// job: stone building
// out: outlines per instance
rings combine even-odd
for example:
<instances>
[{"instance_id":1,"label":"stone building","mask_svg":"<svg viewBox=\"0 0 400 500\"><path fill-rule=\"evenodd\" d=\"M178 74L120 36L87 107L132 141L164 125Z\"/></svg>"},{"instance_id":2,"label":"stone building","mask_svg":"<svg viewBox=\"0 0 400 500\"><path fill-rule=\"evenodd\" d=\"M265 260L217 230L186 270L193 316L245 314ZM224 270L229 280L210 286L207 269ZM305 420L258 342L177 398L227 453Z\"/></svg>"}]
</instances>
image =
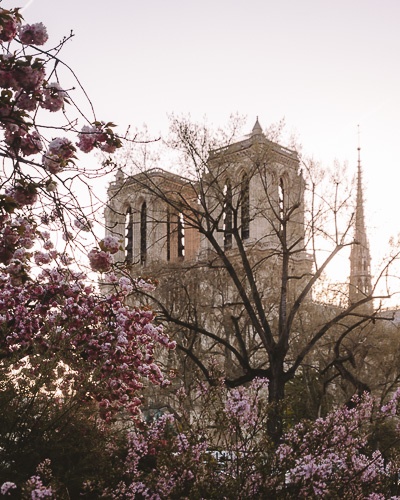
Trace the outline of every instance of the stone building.
<instances>
[{"instance_id":1,"label":"stone building","mask_svg":"<svg viewBox=\"0 0 400 500\"><path fill-rule=\"evenodd\" d=\"M248 251L272 250L279 246L279 234L282 228L276 226L279 218L290 207L294 213L285 226L288 247L296 241L300 254L297 259L307 261L307 255L302 253L304 244L304 182L297 153L268 140L263 133L258 119L251 133L240 141L210 152L207 171L198 179L194 181L160 169L155 169L129 176L119 171L108 192L108 204L105 214L107 234L117 235L124 243L124 248L116 256L117 261L130 263L135 270L149 268L159 262L170 263L197 261L216 250L209 239L203 235L206 229L196 217L204 216L202 209L207 212L207 223L216 225L214 233L216 244L228 252L237 249L237 234ZM196 204L204 204L197 209Z\"/></svg>"},{"instance_id":2,"label":"stone building","mask_svg":"<svg viewBox=\"0 0 400 500\"><path fill-rule=\"evenodd\" d=\"M210 152L208 158L198 164L190 179L158 168L127 176L120 170L108 189L108 205L105 212L106 232L119 238L124 244L115 257L122 270L135 276L156 277L159 283L155 294L144 293L142 299L155 309L161 321L165 321L172 336L178 339L180 360L170 361L181 375L195 369L211 380L213 369L204 359L211 358L223 360L228 385L236 385L258 376L271 377L272 366L278 360L281 372L293 377L299 361L308 356L320 327L314 325L316 318L322 316L321 325L331 320L334 328L343 328L333 321L339 310L313 302L309 285L315 272L313 259L307 249L304 205L305 183L297 153L268 139L257 120L250 134L235 142ZM352 246L348 296L351 305L371 295L370 257L364 219L360 161L354 237L357 243Z\"/></svg>"}]
</instances>

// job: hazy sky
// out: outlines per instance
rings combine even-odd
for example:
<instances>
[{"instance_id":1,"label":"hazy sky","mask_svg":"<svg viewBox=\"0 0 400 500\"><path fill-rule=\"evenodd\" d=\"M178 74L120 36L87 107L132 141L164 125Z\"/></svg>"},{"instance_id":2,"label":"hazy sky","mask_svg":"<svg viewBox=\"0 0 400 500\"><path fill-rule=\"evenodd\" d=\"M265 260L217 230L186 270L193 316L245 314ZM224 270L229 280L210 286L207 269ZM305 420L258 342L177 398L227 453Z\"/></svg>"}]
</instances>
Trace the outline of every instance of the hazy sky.
<instances>
[{"instance_id":1,"label":"hazy sky","mask_svg":"<svg viewBox=\"0 0 400 500\"><path fill-rule=\"evenodd\" d=\"M205 114L214 125L224 125L232 112L247 115L249 132L258 116L263 128L284 117L289 131L294 132L303 145L303 151L325 164L332 164L335 159L348 162L350 175L355 172L357 161L357 125L360 124L367 221L373 253L385 245L389 236L400 231L399 198L400 163L396 148L400 135L400 0L394 0L183 0L67 0L36 0L16 2L4 0L1 4L4 8L20 5L26 7L23 13L27 22L44 21L54 42L73 29L76 36L63 52L63 57L75 70L93 101L99 120L112 120L125 129L128 124L140 128L144 122L154 134L167 131L168 113L190 113L193 119L201 119Z\"/></svg>"}]
</instances>

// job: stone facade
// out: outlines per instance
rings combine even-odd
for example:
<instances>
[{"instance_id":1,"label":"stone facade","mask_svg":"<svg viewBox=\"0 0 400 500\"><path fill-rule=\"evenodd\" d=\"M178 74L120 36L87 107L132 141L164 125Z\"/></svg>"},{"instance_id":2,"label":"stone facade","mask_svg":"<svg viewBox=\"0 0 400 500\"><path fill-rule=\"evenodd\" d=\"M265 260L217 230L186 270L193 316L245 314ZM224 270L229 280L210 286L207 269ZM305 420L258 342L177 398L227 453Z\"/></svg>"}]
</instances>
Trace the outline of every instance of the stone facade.
<instances>
[{"instance_id":1,"label":"stone facade","mask_svg":"<svg viewBox=\"0 0 400 500\"><path fill-rule=\"evenodd\" d=\"M125 251L121 251L115 256L118 262L128 261L135 267L148 268L159 262L174 263L185 261L201 260L216 250L200 228L202 222L194 217L203 217L202 210L207 210L207 222L218 225L214 233L216 244L228 251L235 251L237 243L233 233L238 232L241 240L249 251L256 252L276 249L280 245L278 221L280 214L289 207L296 207L285 228L288 246L297 241L300 254L304 244L304 182L296 153L266 139L257 120L251 134L238 142L210 152L207 171L199 180L194 182L161 169L155 169L127 177L120 170L108 191L108 206L105 213L106 233L118 236L124 243ZM307 260L307 256L303 253L297 260ZM202 203L207 206L196 209L197 203ZM199 192L203 192L204 200L199 200Z\"/></svg>"},{"instance_id":2,"label":"stone facade","mask_svg":"<svg viewBox=\"0 0 400 500\"><path fill-rule=\"evenodd\" d=\"M190 380L193 366L209 377L211 368L203 361L208 357L221 360L229 380L245 380L247 376L268 376L267 364L280 349L287 349L284 359L295 359L321 324L328 323L338 312L337 308L314 303L310 294L305 294L300 303L303 309L291 318L291 314L313 272L313 261L307 250L305 238L306 225L304 207L305 185L297 153L270 140L263 134L258 119L251 133L238 141L213 151L192 179L157 168L128 176L119 171L108 192L109 199L105 215L107 233L118 237L124 245L115 258L123 271L131 273L133 277L148 276L158 278L159 284L153 296L145 295L141 300L151 304L160 319L166 323L169 333L179 341L178 358L165 360L167 367L178 371L181 379ZM362 209L362 196L358 196L356 238L363 239L362 259L369 259ZM280 345L286 328L290 328L290 346ZM356 251L352 250L352 273L358 272ZM361 277L366 287L358 293L366 292L371 279L369 274Z\"/></svg>"}]
</instances>

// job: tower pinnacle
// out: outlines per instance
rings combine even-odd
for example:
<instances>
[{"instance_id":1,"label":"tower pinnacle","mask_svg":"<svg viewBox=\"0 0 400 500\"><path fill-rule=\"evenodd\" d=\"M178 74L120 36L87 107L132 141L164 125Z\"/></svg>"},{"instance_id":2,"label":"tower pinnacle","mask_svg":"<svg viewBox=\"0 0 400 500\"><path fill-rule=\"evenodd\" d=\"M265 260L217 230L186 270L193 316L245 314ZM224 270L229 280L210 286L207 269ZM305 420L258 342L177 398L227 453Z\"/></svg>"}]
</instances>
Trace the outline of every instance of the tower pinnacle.
<instances>
[{"instance_id":1,"label":"tower pinnacle","mask_svg":"<svg viewBox=\"0 0 400 500\"><path fill-rule=\"evenodd\" d=\"M252 130L252 134L250 135L256 135L263 134L262 127L261 127L257 116L255 125L254 126Z\"/></svg>"},{"instance_id":2,"label":"tower pinnacle","mask_svg":"<svg viewBox=\"0 0 400 500\"><path fill-rule=\"evenodd\" d=\"M356 203L354 227L354 241L351 248L350 259L350 276L349 295L350 303L354 303L370 295L372 291L371 273L370 270L371 261L368 241L365 224L363 194L362 179L361 154L360 141L358 145L357 186ZM372 307L372 302L369 302L368 308Z\"/></svg>"}]
</instances>

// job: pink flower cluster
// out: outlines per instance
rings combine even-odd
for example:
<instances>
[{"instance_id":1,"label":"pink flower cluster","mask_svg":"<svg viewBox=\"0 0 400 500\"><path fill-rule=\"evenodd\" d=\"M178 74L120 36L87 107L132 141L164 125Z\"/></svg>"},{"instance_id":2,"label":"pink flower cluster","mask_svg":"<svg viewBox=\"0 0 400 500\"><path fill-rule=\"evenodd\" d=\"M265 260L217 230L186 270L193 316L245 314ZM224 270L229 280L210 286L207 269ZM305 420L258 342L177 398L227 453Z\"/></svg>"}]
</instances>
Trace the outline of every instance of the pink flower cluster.
<instances>
[{"instance_id":1,"label":"pink flower cluster","mask_svg":"<svg viewBox=\"0 0 400 500\"><path fill-rule=\"evenodd\" d=\"M389 408L389 414L382 409L373 415L374 402L369 395L353 399L353 409L343 407L313 422L303 421L283 436L282 444L276 449L269 440L266 427L269 405L265 401L265 383L256 379L252 387L228 394L228 412L219 413L220 405L227 398L222 385L202 392L202 397L187 417L189 425L186 431L182 431L185 425L185 401L181 401L179 422L170 415L164 415L150 423L141 425L141 431L132 432L129 437L127 458L124 467L126 477L112 493L113 499L134 498L139 494L146 498L198 498L216 498L362 498L374 500L395 499L394 492L398 491L398 468L377 450L370 450L367 445L373 420L382 423L382 417L389 419L395 417L391 407L397 404L397 394L385 408ZM246 424L247 432L242 432L245 412L249 418ZM232 427L231 421L236 421L237 430ZM144 468L140 466L144 462L152 466ZM244 405L236 403L244 400L248 402ZM257 398L259 405L252 404Z\"/></svg>"},{"instance_id":2,"label":"pink flower cluster","mask_svg":"<svg viewBox=\"0 0 400 500\"><path fill-rule=\"evenodd\" d=\"M9 216L0 216L0 264L8 265L13 259L16 252L22 249L30 249L34 245L34 241L36 237L34 228L30 222L22 218L12 218ZM16 258L20 261L20 254Z\"/></svg>"},{"instance_id":3,"label":"pink flower cluster","mask_svg":"<svg viewBox=\"0 0 400 500\"><path fill-rule=\"evenodd\" d=\"M267 392L268 381L265 379L255 379L251 384L251 389L242 386L229 391L225 405L225 410L234 427L239 426L244 432L253 431L258 419L258 408L260 397L260 392Z\"/></svg>"},{"instance_id":4,"label":"pink flower cluster","mask_svg":"<svg viewBox=\"0 0 400 500\"><path fill-rule=\"evenodd\" d=\"M3 495L9 495L12 490L17 488L16 484L8 481L3 483L0 489L0 493Z\"/></svg>"},{"instance_id":5,"label":"pink flower cluster","mask_svg":"<svg viewBox=\"0 0 400 500\"><path fill-rule=\"evenodd\" d=\"M16 83L14 86L15 90L21 89L27 92L34 92L39 90L43 83L45 79L45 68L43 62L37 59L31 64L26 60L16 60L14 68L13 73Z\"/></svg>"},{"instance_id":6,"label":"pink flower cluster","mask_svg":"<svg viewBox=\"0 0 400 500\"><path fill-rule=\"evenodd\" d=\"M41 100L42 93L40 91L36 91L28 93L23 90L21 90L15 93L15 102L17 107L23 110L30 112L36 110L38 104Z\"/></svg>"},{"instance_id":7,"label":"pink flower cluster","mask_svg":"<svg viewBox=\"0 0 400 500\"><path fill-rule=\"evenodd\" d=\"M99 244L100 248L104 251L108 252L112 254L115 254L120 248L121 247L119 238L112 236L107 236L101 240Z\"/></svg>"},{"instance_id":8,"label":"pink flower cluster","mask_svg":"<svg viewBox=\"0 0 400 500\"><path fill-rule=\"evenodd\" d=\"M88 254L88 256L91 268L93 271L98 272L105 273L110 271L114 260L111 254L108 252L96 249L92 249Z\"/></svg>"},{"instance_id":9,"label":"pink flower cluster","mask_svg":"<svg viewBox=\"0 0 400 500\"><path fill-rule=\"evenodd\" d=\"M121 290L124 294L128 294L132 292L133 290L133 285L131 279L130 279L126 277L121 277L119 280L119 286Z\"/></svg>"},{"instance_id":10,"label":"pink flower cluster","mask_svg":"<svg viewBox=\"0 0 400 500\"><path fill-rule=\"evenodd\" d=\"M30 133L28 132L29 128L22 123L14 123L6 118L4 122L4 141L9 147L9 153L12 158L19 152L26 156L30 156L39 153L42 149L42 142L37 130Z\"/></svg>"},{"instance_id":11,"label":"pink flower cluster","mask_svg":"<svg viewBox=\"0 0 400 500\"><path fill-rule=\"evenodd\" d=\"M37 45L43 45L48 39L47 28L41 23L29 24L22 26L21 25L22 16L19 14L18 9L7 10L2 8L0 12L2 20L2 24L0 26L0 41L5 42L11 42L18 34L21 43L28 45L32 44Z\"/></svg>"},{"instance_id":12,"label":"pink flower cluster","mask_svg":"<svg viewBox=\"0 0 400 500\"><path fill-rule=\"evenodd\" d=\"M32 500L50 499L54 499L53 493L54 493L51 486L45 486L42 481L41 477L39 475L35 475L30 478L27 482L25 486L25 490L29 493Z\"/></svg>"},{"instance_id":13,"label":"pink flower cluster","mask_svg":"<svg viewBox=\"0 0 400 500\"><path fill-rule=\"evenodd\" d=\"M114 153L116 149L121 146L121 142L114 134L112 127L113 125L109 123L99 122L95 122L93 126L85 125L78 135L79 142L78 140L77 146L82 152L87 153L91 151L96 147L98 147L103 151L107 153Z\"/></svg>"},{"instance_id":14,"label":"pink flower cluster","mask_svg":"<svg viewBox=\"0 0 400 500\"><path fill-rule=\"evenodd\" d=\"M48 252L38 251L34 253L34 260L37 265L49 264L53 259L55 255L49 254Z\"/></svg>"},{"instance_id":15,"label":"pink flower cluster","mask_svg":"<svg viewBox=\"0 0 400 500\"><path fill-rule=\"evenodd\" d=\"M30 131L35 125L35 117L27 113L35 113L39 107L55 112L60 111L67 102L67 93L58 82L47 82L46 77L46 66L51 63L52 57L49 52L49 59L41 58L28 54L26 45L43 45L48 39L47 28L41 23L21 25L22 17L17 9L8 10L0 8L0 42L12 42L19 32L19 41L26 46L19 50L3 47L3 53L0 57L0 87L8 90L0 95L0 126L4 131L4 137L9 156L13 158L35 155L42 150L42 142L38 130ZM84 126L78 136L78 147L84 152L88 152L97 147L108 153L113 153L115 149L121 146L121 141L115 135L112 129L113 123L96 122L91 125ZM63 161L71 158L67 156L50 151L45 156L45 168L51 173L57 173L64 168Z\"/></svg>"},{"instance_id":16,"label":"pink flower cluster","mask_svg":"<svg viewBox=\"0 0 400 500\"><path fill-rule=\"evenodd\" d=\"M18 33L20 41L24 44L31 45L29 44L38 45L43 45L48 39L48 35L46 27L41 23L29 24L19 27Z\"/></svg>"},{"instance_id":17,"label":"pink flower cluster","mask_svg":"<svg viewBox=\"0 0 400 500\"><path fill-rule=\"evenodd\" d=\"M21 143L20 147L23 155L28 156L34 155L38 153L42 150L42 142L38 132L34 131L30 134L27 134L21 138Z\"/></svg>"},{"instance_id":18,"label":"pink flower cluster","mask_svg":"<svg viewBox=\"0 0 400 500\"><path fill-rule=\"evenodd\" d=\"M120 248L120 243L119 239L113 236L107 236L99 242L100 249L92 249L88 254L90 265L93 271L104 273L110 272L114 261L113 256Z\"/></svg>"},{"instance_id":19,"label":"pink flower cluster","mask_svg":"<svg viewBox=\"0 0 400 500\"><path fill-rule=\"evenodd\" d=\"M132 431L128 437L128 453L125 464L126 475L113 491L106 490L105 494L116 500L140 498L151 498L155 499L168 498L190 498L188 494L196 484L198 478L203 479L206 461L205 457L206 453L207 443L190 439L185 434L170 432L176 425L174 417L169 414L165 414L144 427L144 432ZM150 463L162 463L160 467L146 469L140 466L143 460Z\"/></svg>"},{"instance_id":20,"label":"pink flower cluster","mask_svg":"<svg viewBox=\"0 0 400 500\"><path fill-rule=\"evenodd\" d=\"M102 414L107 420L122 408L135 415L142 401L135 395L142 386L141 379L147 379L152 383L164 385L168 383L155 362L154 353L157 345L171 349L175 346L164 333L162 327L153 325L153 312L128 308L124 303L125 295L121 292L99 297L84 282L85 277L66 268L45 266L38 275L27 280L31 258L39 265L55 263L56 254L47 235L43 233L40 237L45 249L35 251L33 256L24 250L35 241L39 242L35 228L25 220L17 220L6 217L0 226L0 261L7 266L0 268L0 327L3 333L0 339L0 349L3 355L17 353L23 358L29 353L33 355L28 369L34 374L46 357L59 356L62 347L63 360L75 374L72 382L74 390L80 390L81 380L96 380L91 389L90 399L98 402ZM34 352L41 352L39 357L34 356ZM71 384L66 390L72 390Z\"/></svg>"},{"instance_id":21,"label":"pink flower cluster","mask_svg":"<svg viewBox=\"0 0 400 500\"><path fill-rule=\"evenodd\" d=\"M11 10L1 9L2 20L2 24L0 26L0 41L5 42L9 42L14 39L17 34L20 21L21 17L16 10Z\"/></svg>"},{"instance_id":22,"label":"pink flower cluster","mask_svg":"<svg viewBox=\"0 0 400 500\"><path fill-rule=\"evenodd\" d=\"M337 483L342 484L345 498L361 498L365 489L370 489L385 482L392 472L390 463L385 463L382 454L377 450L370 455L365 454L368 437L368 429L371 421L374 404L372 397L365 394L363 398L353 398L354 408L343 407L311 423L300 423L285 435L282 444L277 451L277 456L280 462L279 467L286 470L285 479L297 493L298 498L314 497L329 498L333 493Z\"/></svg>"},{"instance_id":23,"label":"pink flower cluster","mask_svg":"<svg viewBox=\"0 0 400 500\"><path fill-rule=\"evenodd\" d=\"M145 280L142 278L137 278L139 279L134 279L133 281L136 287L137 287L144 291L148 291L150 292L155 290L156 289L156 285L149 280Z\"/></svg>"},{"instance_id":24,"label":"pink flower cluster","mask_svg":"<svg viewBox=\"0 0 400 500\"><path fill-rule=\"evenodd\" d=\"M66 98L66 93L57 82L54 82L49 84L44 88L43 93L43 99L40 104L43 108L47 109L52 112L56 112L62 109L64 104L65 96Z\"/></svg>"},{"instance_id":25,"label":"pink flower cluster","mask_svg":"<svg viewBox=\"0 0 400 500\"><path fill-rule=\"evenodd\" d=\"M7 197L13 200L18 207L22 207L28 205L32 205L36 202L38 197L37 188L35 183L28 184L21 181L15 183L13 187L6 189L5 193Z\"/></svg>"},{"instance_id":26,"label":"pink flower cluster","mask_svg":"<svg viewBox=\"0 0 400 500\"><path fill-rule=\"evenodd\" d=\"M16 56L7 53L0 56L0 85L5 88L10 88L18 92L18 91L22 90L28 93L31 93L39 90L45 79L45 67L43 61L37 58L32 61L30 58L24 57L17 58Z\"/></svg>"},{"instance_id":27,"label":"pink flower cluster","mask_svg":"<svg viewBox=\"0 0 400 500\"><path fill-rule=\"evenodd\" d=\"M65 138L55 138L49 144L47 153L43 157L43 165L46 170L53 174L56 174L63 170L66 166L75 156L76 148L69 139Z\"/></svg>"}]
</instances>

